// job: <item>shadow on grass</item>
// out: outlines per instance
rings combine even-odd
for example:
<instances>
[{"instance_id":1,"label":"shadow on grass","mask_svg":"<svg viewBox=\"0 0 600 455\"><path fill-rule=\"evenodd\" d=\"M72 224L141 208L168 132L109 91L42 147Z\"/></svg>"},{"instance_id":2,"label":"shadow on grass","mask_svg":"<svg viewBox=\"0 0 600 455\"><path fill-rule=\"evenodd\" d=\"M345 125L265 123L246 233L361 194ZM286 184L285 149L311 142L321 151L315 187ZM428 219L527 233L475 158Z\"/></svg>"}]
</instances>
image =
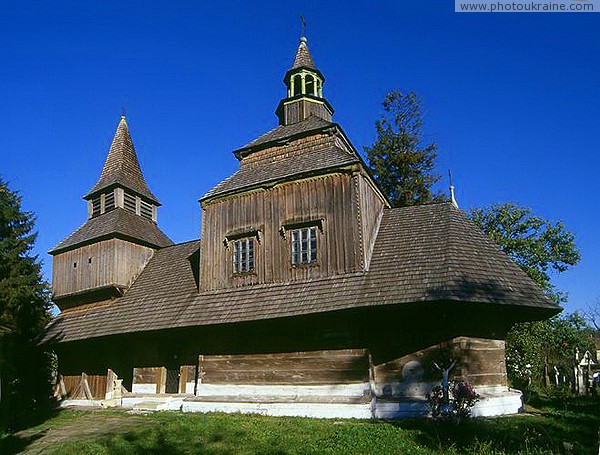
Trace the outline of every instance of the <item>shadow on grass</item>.
<instances>
[{"instance_id":1,"label":"shadow on grass","mask_svg":"<svg viewBox=\"0 0 600 455\"><path fill-rule=\"evenodd\" d=\"M45 435L48 429L44 429L34 434L27 436L20 436L15 434L11 434L5 435L0 437L0 454L7 455L17 454L22 452L31 444Z\"/></svg>"},{"instance_id":2,"label":"shadow on grass","mask_svg":"<svg viewBox=\"0 0 600 455\"><path fill-rule=\"evenodd\" d=\"M425 420L395 421L390 424L402 429L416 431L416 441L429 449L442 451L451 447L460 451L472 452L479 447L486 447L490 450L509 453L523 452L528 453L541 453L598 454L598 433L600 425L600 401L584 397L564 400L544 400L536 403L540 408L541 412L534 415L521 415L492 418L483 418L463 420L460 424L438 421Z\"/></svg>"},{"instance_id":3,"label":"shadow on grass","mask_svg":"<svg viewBox=\"0 0 600 455\"><path fill-rule=\"evenodd\" d=\"M19 453L25 450L30 444L43 437L48 430L46 429L30 434L26 434L28 429L39 425L55 417L59 414L60 410L56 405L57 404L53 402L44 408L22 413L18 418L4 424L5 430L4 435L0 430L0 455Z\"/></svg>"}]
</instances>

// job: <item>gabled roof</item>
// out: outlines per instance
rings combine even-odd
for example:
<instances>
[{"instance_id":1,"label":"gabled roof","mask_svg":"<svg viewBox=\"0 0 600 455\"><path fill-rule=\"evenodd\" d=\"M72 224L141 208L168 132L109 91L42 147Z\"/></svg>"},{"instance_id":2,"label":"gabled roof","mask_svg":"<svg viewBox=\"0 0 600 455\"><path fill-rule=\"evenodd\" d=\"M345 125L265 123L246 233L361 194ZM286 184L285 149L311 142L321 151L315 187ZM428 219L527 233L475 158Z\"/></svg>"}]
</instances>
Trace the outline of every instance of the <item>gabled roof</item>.
<instances>
[{"instance_id":1,"label":"gabled roof","mask_svg":"<svg viewBox=\"0 0 600 455\"><path fill-rule=\"evenodd\" d=\"M124 116L122 116L112 141L106 161L104 165L99 179L92 189L84 196L84 199L91 199L96 193L113 186L118 186L125 187L159 205L160 203L150 190L147 185L143 176L128 128L127 123Z\"/></svg>"},{"instance_id":2,"label":"gabled roof","mask_svg":"<svg viewBox=\"0 0 600 455\"><path fill-rule=\"evenodd\" d=\"M115 209L93 218L89 219L81 226L64 240L54 247L49 253L53 255L69 249L103 239L112 238L121 238L130 240L136 243L159 248L174 244L158 227L154 222L121 208L115 208Z\"/></svg>"},{"instance_id":3,"label":"gabled roof","mask_svg":"<svg viewBox=\"0 0 600 455\"><path fill-rule=\"evenodd\" d=\"M132 332L140 332L182 327L203 326L272 319L380 306L400 305L408 308L428 302L450 302L525 308L546 317L560 311L560 307L546 296L534 282L457 209L448 203L394 209L386 209L377 238L369 271L336 276L323 279L260 285L198 293L190 256L199 249L197 242L173 246L158 251L125 295L107 307L77 310L60 316L50 324L46 339L52 338L65 342Z\"/></svg>"}]
</instances>

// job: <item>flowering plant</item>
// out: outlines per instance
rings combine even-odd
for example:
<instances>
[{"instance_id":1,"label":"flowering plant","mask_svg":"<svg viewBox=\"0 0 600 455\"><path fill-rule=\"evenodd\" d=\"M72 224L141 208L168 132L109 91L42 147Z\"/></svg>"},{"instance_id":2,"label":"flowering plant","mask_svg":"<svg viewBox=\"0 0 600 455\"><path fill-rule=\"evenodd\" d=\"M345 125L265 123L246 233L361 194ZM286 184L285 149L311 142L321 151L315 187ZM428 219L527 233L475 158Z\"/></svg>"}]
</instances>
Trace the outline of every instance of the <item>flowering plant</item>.
<instances>
[{"instance_id":1,"label":"flowering plant","mask_svg":"<svg viewBox=\"0 0 600 455\"><path fill-rule=\"evenodd\" d=\"M443 385L435 385L427 396L428 402L431 410L431 414L434 419L441 419L445 420L454 419L459 422L461 418L470 416L471 410L480 397L475 391L472 385L468 381L461 379L451 381L448 385L448 390L445 391Z\"/></svg>"}]
</instances>

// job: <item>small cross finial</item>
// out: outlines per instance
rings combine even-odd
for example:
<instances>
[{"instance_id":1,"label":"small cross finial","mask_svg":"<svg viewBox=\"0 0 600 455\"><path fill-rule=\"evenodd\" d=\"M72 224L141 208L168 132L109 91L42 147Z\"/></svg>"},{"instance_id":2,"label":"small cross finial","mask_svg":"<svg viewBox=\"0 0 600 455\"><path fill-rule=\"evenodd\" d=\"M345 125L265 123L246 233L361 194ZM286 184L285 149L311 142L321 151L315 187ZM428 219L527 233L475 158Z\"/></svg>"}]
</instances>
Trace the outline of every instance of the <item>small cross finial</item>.
<instances>
[{"instance_id":1,"label":"small cross finial","mask_svg":"<svg viewBox=\"0 0 600 455\"><path fill-rule=\"evenodd\" d=\"M304 15L302 15L300 16L301 22L301 38L305 38L305 30L306 24L305 20Z\"/></svg>"},{"instance_id":2,"label":"small cross finial","mask_svg":"<svg viewBox=\"0 0 600 455\"><path fill-rule=\"evenodd\" d=\"M455 197L455 188L453 184L451 172L449 168L448 172L450 184L450 189L451 203L457 208L459 208L458 204Z\"/></svg>"},{"instance_id":3,"label":"small cross finial","mask_svg":"<svg viewBox=\"0 0 600 455\"><path fill-rule=\"evenodd\" d=\"M122 106L121 109L121 118L125 118L126 116L126 110L124 106Z\"/></svg>"}]
</instances>

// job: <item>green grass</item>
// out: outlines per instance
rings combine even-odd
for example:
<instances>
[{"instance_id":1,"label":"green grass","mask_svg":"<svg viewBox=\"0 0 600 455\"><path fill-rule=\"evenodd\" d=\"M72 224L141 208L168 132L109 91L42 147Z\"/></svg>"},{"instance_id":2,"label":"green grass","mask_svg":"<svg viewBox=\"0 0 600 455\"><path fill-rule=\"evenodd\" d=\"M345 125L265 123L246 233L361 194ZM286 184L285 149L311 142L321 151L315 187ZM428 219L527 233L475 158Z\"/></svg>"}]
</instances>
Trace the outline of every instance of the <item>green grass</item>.
<instances>
[{"instance_id":1,"label":"green grass","mask_svg":"<svg viewBox=\"0 0 600 455\"><path fill-rule=\"evenodd\" d=\"M600 400L574 398L563 400L538 399L527 415L464 421L459 425L422 420L396 421L323 420L300 418L276 418L235 414L186 414L171 412L158 412L148 415L130 415L122 411L62 411L41 425L15 435L0 437L0 454L13 453L25 449L53 454L323 454L502 454L598 454L598 430L600 423Z\"/></svg>"}]
</instances>

